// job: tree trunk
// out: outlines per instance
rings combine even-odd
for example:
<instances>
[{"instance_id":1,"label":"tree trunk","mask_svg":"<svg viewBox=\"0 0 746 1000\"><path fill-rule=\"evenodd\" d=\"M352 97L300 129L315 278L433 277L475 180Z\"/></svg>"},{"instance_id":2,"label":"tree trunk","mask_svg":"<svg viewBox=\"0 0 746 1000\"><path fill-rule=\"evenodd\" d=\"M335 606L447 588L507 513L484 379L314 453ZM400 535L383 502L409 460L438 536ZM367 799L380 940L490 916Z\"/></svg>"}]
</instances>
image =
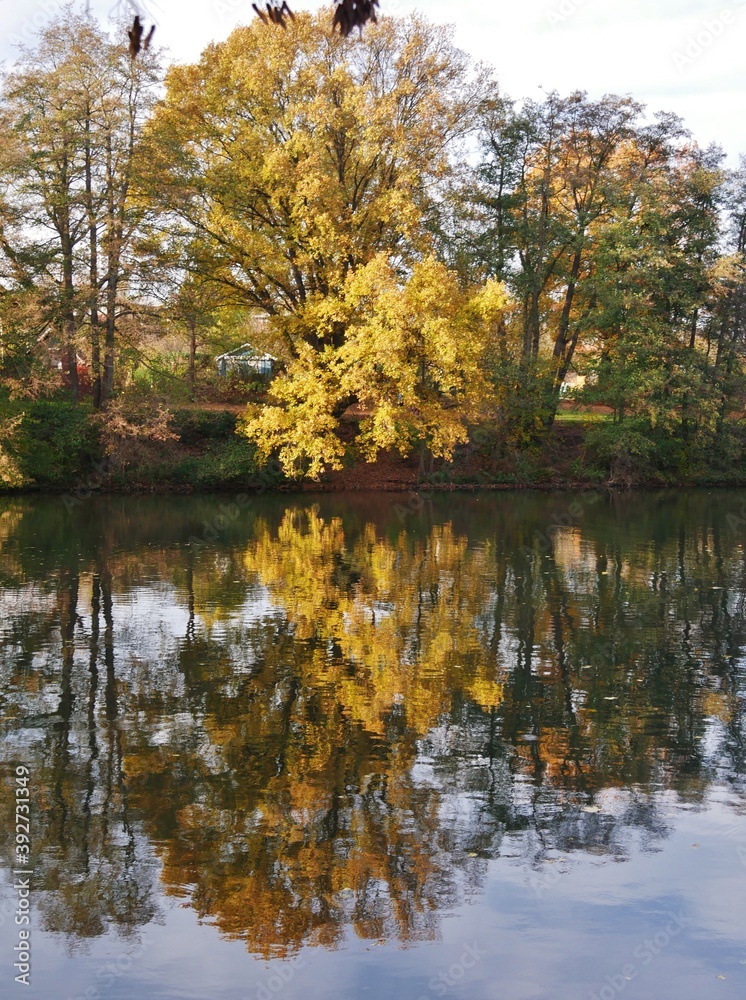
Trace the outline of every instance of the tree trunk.
<instances>
[{"instance_id":1,"label":"tree trunk","mask_svg":"<svg viewBox=\"0 0 746 1000\"><path fill-rule=\"evenodd\" d=\"M106 404L112 397L114 384L115 345L116 323L116 311L118 274L110 272L107 283L107 311L105 327L103 377L102 388L102 405Z\"/></svg>"},{"instance_id":2,"label":"tree trunk","mask_svg":"<svg viewBox=\"0 0 746 1000\"><path fill-rule=\"evenodd\" d=\"M90 108L88 107L86 125L85 170L86 200L89 228L89 296L91 360L93 402L96 409L100 408L102 400L102 388L100 342L100 320L98 306L98 255L96 218L93 200L92 169L92 151L90 131Z\"/></svg>"},{"instance_id":3,"label":"tree trunk","mask_svg":"<svg viewBox=\"0 0 746 1000\"><path fill-rule=\"evenodd\" d=\"M695 346L699 311L697 307L693 311L690 330L689 350L693 350Z\"/></svg>"},{"instance_id":4,"label":"tree trunk","mask_svg":"<svg viewBox=\"0 0 746 1000\"><path fill-rule=\"evenodd\" d=\"M540 291L535 286L531 291L527 302L525 315L523 355L526 362L538 354L540 331L540 309L539 305Z\"/></svg>"},{"instance_id":5,"label":"tree trunk","mask_svg":"<svg viewBox=\"0 0 746 1000\"><path fill-rule=\"evenodd\" d=\"M190 335L189 366L189 373L190 395L192 400L194 399L196 383L196 319L193 314L188 317L188 323Z\"/></svg>"},{"instance_id":6,"label":"tree trunk","mask_svg":"<svg viewBox=\"0 0 746 1000\"><path fill-rule=\"evenodd\" d=\"M76 328L75 307L74 264L74 244L71 230L70 207L70 194L69 167L66 154L62 157L61 176L62 197L57 219L57 229L59 234L62 254L62 296L61 321L63 342L62 349L62 360L64 377L73 400L77 402L79 395L77 364L77 354L75 340Z\"/></svg>"},{"instance_id":7,"label":"tree trunk","mask_svg":"<svg viewBox=\"0 0 746 1000\"><path fill-rule=\"evenodd\" d=\"M558 334L554 347L554 357L559 359L564 364L568 345L568 335L571 310L581 263L582 251L578 248L574 254L570 277L568 281L562 313L560 318ZM563 381L566 374L566 369L563 374Z\"/></svg>"},{"instance_id":8,"label":"tree trunk","mask_svg":"<svg viewBox=\"0 0 746 1000\"><path fill-rule=\"evenodd\" d=\"M113 161L112 136L107 134L106 194L107 202L106 242L107 269L106 278L106 311L102 397L102 404L105 405L113 395L114 380L116 321L116 311L118 292L119 270L119 261L121 250L121 238L115 194L115 182Z\"/></svg>"}]
</instances>

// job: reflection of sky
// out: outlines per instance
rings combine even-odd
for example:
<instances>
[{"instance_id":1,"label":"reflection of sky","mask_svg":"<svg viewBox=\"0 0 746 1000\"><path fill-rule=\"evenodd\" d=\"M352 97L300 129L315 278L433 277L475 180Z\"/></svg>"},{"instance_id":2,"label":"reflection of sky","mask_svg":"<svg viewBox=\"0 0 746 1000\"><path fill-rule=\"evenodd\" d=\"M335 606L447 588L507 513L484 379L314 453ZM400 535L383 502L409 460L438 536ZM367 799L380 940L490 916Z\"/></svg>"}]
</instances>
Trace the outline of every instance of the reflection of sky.
<instances>
[{"instance_id":1,"label":"reflection of sky","mask_svg":"<svg viewBox=\"0 0 746 1000\"><path fill-rule=\"evenodd\" d=\"M114 597L113 616L117 628L128 633L132 639L140 638L147 645L138 645L138 654L148 655L147 641L161 632L169 639L184 637L189 619L189 614L184 591L162 584L154 586L141 587L129 592L124 599ZM220 615L220 624L227 629L239 623L248 626L260 621L275 609L267 595L266 589L261 587L237 607ZM205 627L214 623L213 613L216 609L214 604L195 608L195 622Z\"/></svg>"},{"instance_id":2,"label":"reflection of sky","mask_svg":"<svg viewBox=\"0 0 746 1000\"><path fill-rule=\"evenodd\" d=\"M721 753L726 733L721 719L712 715L702 741L704 783L688 786L683 772L680 793L642 790L639 797L655 816L648 829L629 820L639 789L604 789L594 796L593 812L575 813L567 820L589 830L614 822L613 850L597 849L591 836L579 841L591 847L542 850L542 823L503 834L495 820L499 857L489 861L470 848L489 823L481 774L491 768L496 798L504 787L515 815L530 818L534 808L569 810L561 792L553 799L516 771L509 752L494 762L484 757L483 732L449 721L434 727L420 743L410 777L417 788L432 788L437 795L442 835L433 861L452 864L463 883L477 871L468 896L472 905L455 905L438 915L442 941L404 947L350 938L346 950L304 949L304 962L278 995L289 1000L431 999L439 994L430 984L439 972L457 968L466 945L476 946L487 955L450 987L447 996L464 1000L587 1000L632 963L635 983L623 994L636 1000L733 1000L746 994L746 955L741 936L746 923L746 868L738 847L746 848L744 802L725 781L739 775L717 776L718 761L731 772L734 762ZM164 922L144 930L146 953L100 994L113 1000L203 1000L268 1000L260 989L284 964L255 961L240 942L223 942L213 928L200 925L187 900L163 900ZM137 691L164 690L183 695L183 677L172 667L188 623L186 590L154 576L114 598L115 665L119 681L131 676ZM38 1000L76 1000L98 984L97 976L107 962L120 960L126 969L132 945L112 935L81 946L73 956L37 923L34 928L34 987L23 994ZM240 672L254 654L245 639L245 625L277 616L265 588L236 583L239 604L216 619L217 607L197 603L198 631L226 642L226 654ZM196 732L205 769L216 775L224 766L220 753L191 712L181 712L155 721L145 737L148 743L177 746ZM76 665L79 731L70 737L85 748L84 713L92 578L81 577ZM594 593L589 549L568 539L558 547L558 563L579 595ZM635 956L645 941L667 926L670 911L690 921L649 964ZM17 593L7 592L5 609L16 614L30 607L49 615L57 597L25 586ZM40 729L27 729L3 742L3 760L23 758L24 747L42 738ZM0 927L0 974L12 947L15 927L6 919ZM59 646L43 653L49 658L48 689L57 693ZM122 684L122 726L138 724L126 714L126 684ZM45 705L53 711L59 702L47 692ZM466 854L471 862L461 870L455 861ZM734 581L733 564L726 562L725 576Z\"/></svg>"},{"instance_id":3,"label":"reflection of sky","mask_svg":"<svg viewBox=\"0 0 746 1000\"><path fill-rule=\"evenodd\" d=\"M174 663L181 643L185 640L189 618L187 596L184 590L155 578L122 593L112 595L116 675L123 680L131 678L142 691L167 690L174 696L183 696L183 678L178 671L163 668ZM248 588L249 594L232 609L219 612L215 605L204 603L195 609L195 632L209 635L211 641L228 643L235 677L254 667L254 652L249 644L241 642L240 631L277 614L264 587L256 584ZM29 614L55 615L56 595L34 584L0 590L0 684L13 673L19 649L9 641L8 628L15 617ZM54 632L52 647L36 652L33 657L34 668L47 675L47 681L39 689L13 694L13 701L23 717L57 713L59 706L59 690L56 665L59 659L59 635ZM80 582L76 639L74 685L79 685L83 697L88 681L88 653L86 646L91 634L91 577L83 575ZM5 736L22 747L39 735L33 726ZM169 720L162 732L164 741L167 733L173 734L174 720ZM103 641L104 621L102 616L99 622L99 646ZM0 688L0 722L4 715Z\"/></svg>"},{"instance_id":4,"label":"reflection of sky","mask_svg":"<svg viewBox=\"0 0 746 1000\"><path fill-rule=\"evenodd\" d=\"M541 891L532 886L531 873L509 856L485 864L486 886L469 904L457 907L441 921L441 941L405 948L351 940L343 951L305 948L299 965L253 960L241 943L221 940L214 928L200 925L194 912L179 901L163 900L163 922L141 930L143 945L130 944L112 935L92 942L81 952L65 954L64 942L34 926L34 986L22 994L33 1000L73 1000L98 983L108 962L127 969L129 953L135 949L142 955L101 994L113 1000L254 1000L280 968L289 979L279 995L288 1000L413 1000L441 995L429 985L439 973L457 970L467 944L486 955L454 982L447 995L458 1000L585 1000L628 965L635 967L629 994L637 1000L741 1000L746 990L746 954L742 933L746 923L746 870L738 855L739 841L729 834L735 821L727 789L722 788L701 811L678 807L661 796L660 807L669 813L672 831L653 853L637 852L622 864L579 852L564 855L546 870L557 870ZM685 925L653 958L644 943L671 925L671 913ZM0 930L3 956L12 950L13 932L8 921ZM520 834L512 834L503 844L505 854L519 853ZM9 898L6 877L3 898ZM741 832L746 846L746 823Z\"/></svg>"},{"instance_id":5,"label":"reflection of sky","mask_svg":"<svg viewBox=\"0 0 746 1000\"><path fill-rule=\"evenodd\" d=\"M477 59L494 65L501 89L515 97L541 98L542 89L568 93L577 89L587 89L593 97L606 93L631 94L654 110L667 110L680 114L702 144L718 141L732 157L746 150L742 128L745 83L742 68L746 23L745 0L524 0L520 3L487 4L477 0L381 0L381 10L401 16L418 9L435 22L455 25L455 42ZM98 0L90 0L90 10L105 19L137 9L159 25L154 39L179 60L194 60L209 41L224 39L233 27L254 17L249 0ZM32 31L35 20L63 6L61 0L0 0L0 60L13 58L13 38ZM312 10L322 6L322 0L297 0L291 8Z\"/></svg>"}]
</instances>

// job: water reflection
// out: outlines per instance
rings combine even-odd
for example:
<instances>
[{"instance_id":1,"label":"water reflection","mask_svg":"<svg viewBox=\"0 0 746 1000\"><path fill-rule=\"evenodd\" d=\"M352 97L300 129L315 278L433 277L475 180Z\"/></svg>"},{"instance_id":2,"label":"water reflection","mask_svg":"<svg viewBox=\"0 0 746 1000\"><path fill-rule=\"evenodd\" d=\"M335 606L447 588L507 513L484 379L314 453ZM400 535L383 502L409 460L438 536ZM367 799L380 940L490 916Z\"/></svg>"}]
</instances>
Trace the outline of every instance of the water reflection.
<instances>
[{"instance_id":1,"label":"water reflection","mask_svg":"<svg viewBox=\"0 0 746 1000\"><path fill-rule=\"evenodd\" d=\"M634 850L657 850L668 832L663 792L697 807L715 786L729 788L738 803L744 790L744 665L746 576L743 555L742 493L699 493L581 499L581 513L562 518L574 498L490 495L443 497L403 520L391 497L256 500L234 517L221 499L100 500L68 513L58 500L5 500L0 511L3 761L29 763L35 779L34 843L44 926L82 942L116 927L126 934L158 917L160 893L183 897L202 917L261 956L290 954L306 943L337 947L348 937L407 942L437 938L441 916L480 892L489 860L507 854L543 886L548 858L572 866L573 851L623 861ZM12 779L5 766L0 807L10 816ZM228 510L210 543L201 528ZM2 824L3 857L9 857L11 829Z\"/></svg>"}]
</instances>

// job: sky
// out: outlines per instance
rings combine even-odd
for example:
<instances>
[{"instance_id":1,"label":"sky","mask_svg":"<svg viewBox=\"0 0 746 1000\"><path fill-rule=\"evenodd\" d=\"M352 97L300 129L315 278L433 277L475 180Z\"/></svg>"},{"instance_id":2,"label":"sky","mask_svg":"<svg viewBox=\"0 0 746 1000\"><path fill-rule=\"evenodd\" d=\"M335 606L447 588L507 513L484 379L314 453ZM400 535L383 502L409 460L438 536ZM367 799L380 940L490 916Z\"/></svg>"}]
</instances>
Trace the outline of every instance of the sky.
<instances>
[{"instance_id":1,"label":"sky","mask_svg":"<svg viewBox=\"0 0 746 1000\"><path fill-rule=\"evenodd\" d=\"M661 110L677 112L702 146L714 142L723 147L733 167L746 148L746 0L517 0L380 0L380 11L401 17L417 9L434 22L455 25L455 43L477 60L492 65L501 90L512 97L541 99L542 91L558 90L562 95L581 88L595 98L605 93L628 94L645 104L651 112ZM137 9L157 25L156 38L175 61L194 61L208 42L223 40L236 25L254 18L250 0L90 0L91 11L113 26L118 16L129 16ZM9 64L14 59L18 40L31 41L35 30L64 6L64 0L0 0L0 59ZM292 9L314 10L323 5L321 0L291 0Z\"/></svg>"}]
</instances>

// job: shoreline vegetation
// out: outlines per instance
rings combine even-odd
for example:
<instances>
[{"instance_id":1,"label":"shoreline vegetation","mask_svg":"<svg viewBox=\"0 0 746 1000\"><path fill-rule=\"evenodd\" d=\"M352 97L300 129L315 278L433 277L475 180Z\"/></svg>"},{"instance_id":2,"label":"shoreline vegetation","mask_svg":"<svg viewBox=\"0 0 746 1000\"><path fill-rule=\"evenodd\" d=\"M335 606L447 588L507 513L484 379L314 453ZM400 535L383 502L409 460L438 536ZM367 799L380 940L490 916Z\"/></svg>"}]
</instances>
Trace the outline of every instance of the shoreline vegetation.
<instances>
[{"instance_id":1,"label":"shoreline vegetation","mask_svg":"<svg viewBox=\"0 0 746 1000\"><path fill-rule=\"evenodd\" d=\"M59 433L60 441L50 440L48 419L37 426L44 427L46 440L29 439L25 465L36 480L0 489L0 495L61 494L68 509L77 506L94 494L140 494L259 493L391 492L416 494L460 490L609 490L699 487L746 487L746 468L718 469L700 465L684 476L677 472L642 474L632 465L613 476L607 467L594 463L593 452L589 452L588 437L599 424L611 424L609 415L583 411L568 405L562 409L541 448L500 458L473 443L456 450L450 462L423 452L404 457L395 453L384 453L374 462L349 462L344 469L324 473L316 480L287 478L277 459L262 464L251 444L235 432L241 416L231 410L184 408L170 414L159 440L124 439L119 452L103 453L95 414L88 414L75 435Z\"/></svg>"},{"instance_id":2,"label":"shoreline vegetation","mask_svg":"<svg viewBox=\"0 0 746 1000\"><path fill-rule=\"evenodd\" d=\"M0 492L188 492L266 490L322 491L746 485L746 156L734 168L717 145L702 148L675 113L651 113L631 96L545 93L539 101L512 99L499 87L499 67L479 66L453 44L453 32L420 16L388 17L344 38L330 29L330 10L299 14L282 29L255 18L189 64L171 64L152 45L132 59L125 38L111 34L79 4L56 14L0 80Z\"/></svg>"}]
</instances>

